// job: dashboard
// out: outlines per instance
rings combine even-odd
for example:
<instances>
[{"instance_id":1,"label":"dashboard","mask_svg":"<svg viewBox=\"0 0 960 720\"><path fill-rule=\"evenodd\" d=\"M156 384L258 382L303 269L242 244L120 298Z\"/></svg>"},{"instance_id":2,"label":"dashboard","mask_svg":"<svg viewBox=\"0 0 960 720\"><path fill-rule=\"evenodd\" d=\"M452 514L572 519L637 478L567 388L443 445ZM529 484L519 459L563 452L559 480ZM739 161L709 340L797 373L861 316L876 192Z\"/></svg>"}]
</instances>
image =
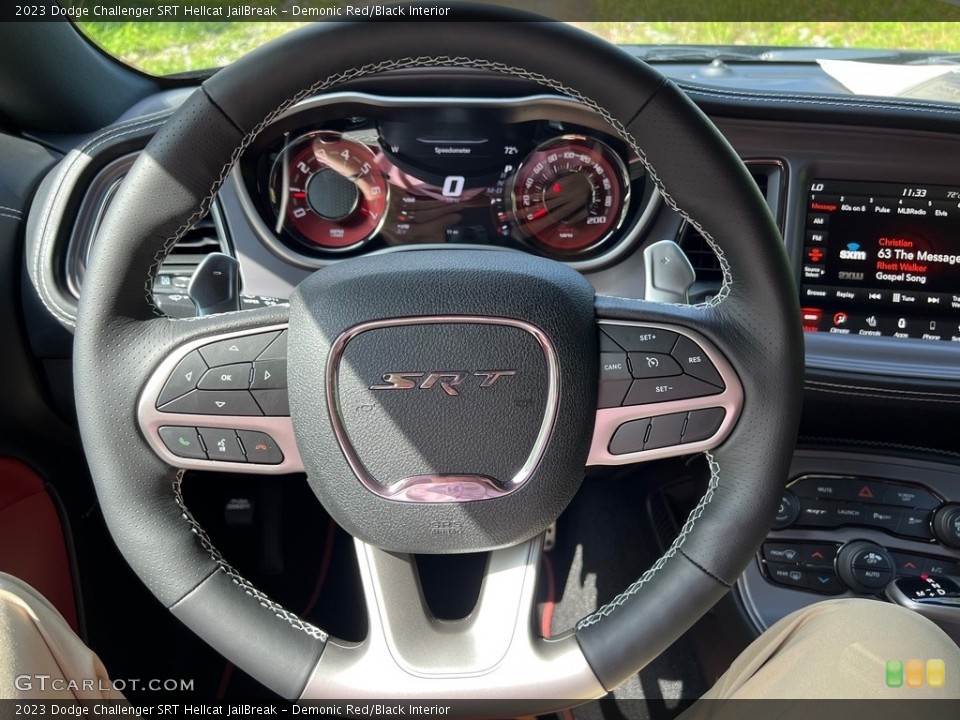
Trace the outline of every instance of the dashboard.
<instances>
[{"instance_id":1,"label":"dashboard","mask_svg":"<svg viewBox=\"0 0 960 720\"><path fill-rule=\"evenodd\" d=\"M933 105L911 115L902 104L798 100L755 92L773 76L765 75L756 87L738 92L702 76L685 86L744 160L779 225L795 272L806 342L807 389L803 434L784 499L785 515L738 585L743 605L759 629L787 612L828 595L872 593L849 544L866 542L884 561L883 574L960 564L960 536L949 535L960 499L960 472L956 470L955 409L960 397L960 112ZM645 248L660 240L676 240L697 272L689 300L704 301L720 290L720 263L704 239L663 201L640 161L597 114L568 98L546 94L535 86L476 73L454 72L402 76L304 100L274 119L247 149L219 191L212 213L175 248L158 275L153 294L168 315L192 315L194 308L185 288L203 255L218 250L239 260L246 307L283 301L297 284L319 268L360 254L393 252L412 245L481 245L540 255L574 266L604 295L643 297ZM149 138L190 91L169 90L137 107L95 143L81 143L41 187L35 206L47 207L46 216L26 229L32 287L24 302L43 301L29 327L38 357L69 357L70 327L82 287L83 263L115 187ZM822 439L856 439L860 451L824 449ZM689 66L661 67L679 81L689 81ZM941 452L908 459L931 445ZM835 487L843 498L822 494Z\"/></svg>"}]
</instances>

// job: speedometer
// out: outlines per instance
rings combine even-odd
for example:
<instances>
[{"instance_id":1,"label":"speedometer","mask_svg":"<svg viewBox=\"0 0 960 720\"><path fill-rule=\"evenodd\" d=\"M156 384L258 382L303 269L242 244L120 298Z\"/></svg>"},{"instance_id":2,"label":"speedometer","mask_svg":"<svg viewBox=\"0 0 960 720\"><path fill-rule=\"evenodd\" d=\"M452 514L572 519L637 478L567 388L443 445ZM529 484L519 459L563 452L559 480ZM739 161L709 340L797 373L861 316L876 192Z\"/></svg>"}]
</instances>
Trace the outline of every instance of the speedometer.
<instances>
[{"instance_id":1,"label":"speedometer","mask_svg":"<svg viewBox=\"0 0 960 720\"><path fill-rule=\"evenodd\" d=\"M355 248L367 241L379 230L385 218L388 201L388 185L377 165L373 151L365 145L333 131L320 131L301 136L285 146L275 161L270 182L270 196L277 219L276 231L288 230L307 246L327 252L341 252Z\"/></svg>"},{"instance_id":2,"label":"speedometer","mask_svg":"<svg viewBox=\"0 0 960 720\"><path fill-rule=\"evenodd\" d=\"M612 236L622 223L628 208L630 195L628 173L620 156L600 140L577 135L570 135L552 139L537 147L528 157L516 172L511 193L515 217L521 235L548 251L564 255L578 254L596 247Z\"/></svg>"}]
</instances>

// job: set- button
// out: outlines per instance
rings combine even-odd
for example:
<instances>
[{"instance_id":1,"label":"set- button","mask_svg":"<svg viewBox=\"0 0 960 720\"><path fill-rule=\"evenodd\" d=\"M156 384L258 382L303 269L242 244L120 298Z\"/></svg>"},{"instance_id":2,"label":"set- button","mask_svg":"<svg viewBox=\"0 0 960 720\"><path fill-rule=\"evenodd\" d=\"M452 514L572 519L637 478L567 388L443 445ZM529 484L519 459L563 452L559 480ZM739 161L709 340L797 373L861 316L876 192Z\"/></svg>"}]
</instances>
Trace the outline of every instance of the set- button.
<instances>
[{"instance_id":1,"label":"set- button","mask_svg":"<svg viewBox=\"0 0 960 720\"><path fill-rule=\"evenodd\" d=\"M719 394L726 388L718 371L703 349L690 338L671 331L648 327L602 324L600 331L600 378L598 406L604 408L665 402Z\"/></svg>"},{"instance_id":2,"label":"set- button","mask_svg":"<svg viewBox=\"0 0 960 720\"><path fill-rule=\"evenodd\" d=\"M179 362L165 384L157 400L157 407L161 412L227 416L289 416L286 355L287 343L287 331L270 331L212 342L191 352Z\"/></svg>"}]
</instances>

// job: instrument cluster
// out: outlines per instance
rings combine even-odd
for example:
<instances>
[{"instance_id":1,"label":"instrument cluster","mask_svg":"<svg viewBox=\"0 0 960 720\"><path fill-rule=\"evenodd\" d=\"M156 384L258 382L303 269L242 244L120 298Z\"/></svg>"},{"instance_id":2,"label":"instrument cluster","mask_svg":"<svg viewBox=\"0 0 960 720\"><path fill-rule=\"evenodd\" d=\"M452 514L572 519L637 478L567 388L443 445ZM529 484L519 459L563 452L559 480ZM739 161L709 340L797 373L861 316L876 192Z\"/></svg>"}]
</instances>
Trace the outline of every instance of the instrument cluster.
<instances>
[{"instance_id":1,"label":"instrument cluster","mask_svg":"<svg viewBox=\"0 0 960 720\"><path fill-rule=\"evenodd\" d=\"M240 162L243 181L264 240L285 255L318 266L340 258L401 245L424 244L464 244L510 247L573 263L601 259L640 235L640 219L656 194L637 157L591 113L571 100L549 97L494 99L417 99L353 95L316 98L290 110L259 137Z\"/></svg>"}]
</instances>

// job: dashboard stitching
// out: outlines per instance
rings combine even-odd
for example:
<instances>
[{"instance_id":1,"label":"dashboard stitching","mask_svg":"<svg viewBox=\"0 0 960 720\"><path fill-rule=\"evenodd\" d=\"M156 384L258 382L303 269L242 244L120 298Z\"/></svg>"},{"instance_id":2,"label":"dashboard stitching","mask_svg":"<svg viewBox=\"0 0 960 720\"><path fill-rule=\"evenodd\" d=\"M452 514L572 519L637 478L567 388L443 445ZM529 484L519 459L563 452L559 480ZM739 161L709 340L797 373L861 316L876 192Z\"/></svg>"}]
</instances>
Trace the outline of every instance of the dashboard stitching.
<instances>
[{"instance_id":1,"label":"dashboard stitching","mask_svg":"<svg viewBox=\"0 0 960 720\"><path fill-rule=\"evenodd\" d=\"M885 394L901 397L913 397L933 402L960 403L960 394L903 390L866 386L849 385L819 381L806 381L805 386L808 390L858 396L866 395ZM848 392L853 390L858 390L864 392ZM845 390L834 389L843 387Z\"/></svg>"},{"instance_id":2,"label":"dashboard stitching","mask_svg":"<svg viewBox=\"0 0 960 720\"><path fill-rule=\"evenodd\" d=\"M201 545L218 566L218 570L224 572L232 582L266 609L272 612L278 618L288 623L295 629L303 632L315 639L325 643L328 638L328 634L273 601L254 586L226 561L213 544L209 536L192 515L186 506L181 493L182 479L185 471L179 471L173 484L174 496L183 518L190 526L191 531L196 535Z\"/></svg>"},{"instance_id":3,"label":"dashboard stitching","mask_svg":"<svg viewBox=\"0 0 960 720\"><path fill-rule=\"evenodd\" d=\"M114 126L96 135L74 151L73 157L61 170L55 191L50 195L43 212L44 222L34 259L34 270L40 284L38 295L46 308L56 317L69 326L75 326L75 316L58 305L48 286L42 260L46 248L52 243L55 232L50 230L51 225L52 209L62 195L68 177L78 166L81 160L90 159L90 153L108 142L124 136L150 128L151 124L161 125L173 112L165 110L142 117L132 121Z\"/></svg>"},{"instance_id":4,"label":"dashboard stitching","mask_svg":"<svg viewBox=\"0 0 960 720\"><path fill-rule=\"evenodd\" d=\"M658 571L664 567L667 561L678 553L686 538L692 531L697 520L701 517L707 506L712 500L719 485L719 465L711 452L705 452L711 473L707 490L696 507L692 510L678 536L667 550L656 562L653 566L623 592L592 614L584 618L577 623L576 629L580 630L592 626L613 613L616 609L624 604L655 576Z\"/></svg>"},{"instance_id":5,"label":"dashboard stitching","mask_svg":"<svg viewBox=\"0 0 960 720\"><path fill-rule=\"evenodd\" d=\"M422 56L368 64L332 75L300 91L265 116L240 142L197 210L164 244L156 254L145 283L145 296L148 304L158 316L164 316L152 297L152 285L154 277L169 251L188 229L208 211L215 195L242 153L259 133L290 106L311 95L334 86L365 76L395 69L415 67L459 66L488 70L529 80L574 98L597 113L613 127L635 152L668 205L699 231L718 258L723 275L723 283L718 293L703 303L684 307L705 308L718 306L728 295L733 282L730 267L723 251L708 232L678 205L667 191L648 158L624 125L596 102L574 89L538 73L492 61L472 58L443 56L433 57ZM208 97L212 105L218 107L214 101ZM224 113L226 119L233 121Z\"/></svg>"},{"instance_id":6,"label":"dashboard stitching","mask_svg":"<svg viewBox=\"0 0 960 720\"><path fill-rule=\"evenodd\" d=\"M947 450L914 445L894 443L889 442L832 437L804 436L798 436L798 444L807 443L817 443L842 446L854 444L867 447L900 449L960 458L960 453Z\"/></svg>"},{"instance_id":7,"label":"dashboard stitching","mask_svg":"<svg viewBox=\"0 0 960 720\"><path fill-rule=\"evenodd\" d=\"M678 83L686 92L701 95L722 98L729 98L758 99L767 102L809 104L817 105L872 109L889 109L893 106L899 109L937 114L952 117L960 117L960 113L951 108L925 103L913 103L895 99L879 101L845 100L830 96L789 94L770 95L743 91L720 90L684 83Z\"/></svg>"}]
</instances>

